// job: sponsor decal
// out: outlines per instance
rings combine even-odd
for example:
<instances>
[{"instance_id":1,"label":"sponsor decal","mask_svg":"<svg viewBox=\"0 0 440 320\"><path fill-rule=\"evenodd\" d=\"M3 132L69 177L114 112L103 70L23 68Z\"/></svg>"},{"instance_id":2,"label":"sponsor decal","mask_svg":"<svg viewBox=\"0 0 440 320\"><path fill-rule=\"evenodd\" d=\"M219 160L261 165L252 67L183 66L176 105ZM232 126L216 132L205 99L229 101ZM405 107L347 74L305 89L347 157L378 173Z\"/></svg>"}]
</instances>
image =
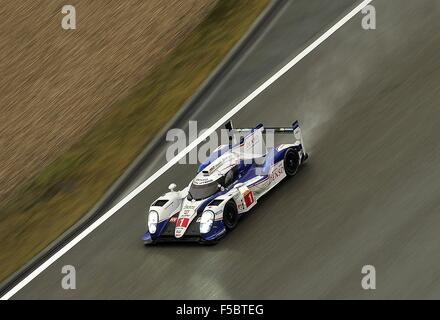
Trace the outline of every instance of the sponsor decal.
<instances>
[{"instance_id":1,"label":"sponsor decal","mask_svg":"<svg viewBox=\"0 0 440 320\"><path fill-rule=\"evenodd\" d=\"M196 209L200 203L185 203L182 210L179 215L176 222L175 235L175 237L180 238L185 232L187 228L192 220L197 214Z\"/></svg>"},{"instance_id":2,"label":"sponsor decal","mask_svg":"<svg viewBox=\"0 0 440 320\"><path fill-rule=\"evenodd\" d=\"M176 227L175 232L175 237L178 238L182 237L184 233L185 229L186 228Z\"/></svg>"},{"instance_id":3,"label":"sponsor decal","mask_svg":"<svg viewBox=\"0 0 440 320\"><path fill-rule=\"evenodd\" d=\"M200 185L209 183L213 181L211 178L207 177L204 178L198 177L194 179L194 183L197 185Z\"/></svg>"},{"instance_id":4,"label":"sponsor decal","mask_svg":"<svg viewBox=\"0 0 440 320\"><path fill-rule=\"evenodd\" d=\"M254 201L254 199L253 192L251 190L247 190L244 194L243 196L245 203L246 207L247 207L251 206Z\"/></svg>"},{"instance_id":5,"label":"sponsor decal","mask_svg":"<svg viewBox=\"0 0 440 320\"><path fill-rule=\"evenodd\" d=\"M187 211L192 210L196 209L197 205L194 205L188 204L186 205L185 205L183 209L186 211L184 212L189 212Z\"/></svg>"},{"instance_id":6,"label":"sponsor decal","mask_svg":"<svg viewBox=\"0 0 440 320\"><path fill-rule=\"evenodd\" d=\"M178 217L171 217L169 221L169 222L174 224L175 222L176 224L177 218Z\"/></svg>"},{"instance_id":7,"label":"sponsor decal","mask_svg":"<svg viewBox=\"0 0 440 320\"><path fill-rule=\"evenodd\" d=\"M283 167L282 166L279 166L275 167L271 174L269 178L271 182L276 180L283 175L284 171Z\"/></svg>"}]
</instances>

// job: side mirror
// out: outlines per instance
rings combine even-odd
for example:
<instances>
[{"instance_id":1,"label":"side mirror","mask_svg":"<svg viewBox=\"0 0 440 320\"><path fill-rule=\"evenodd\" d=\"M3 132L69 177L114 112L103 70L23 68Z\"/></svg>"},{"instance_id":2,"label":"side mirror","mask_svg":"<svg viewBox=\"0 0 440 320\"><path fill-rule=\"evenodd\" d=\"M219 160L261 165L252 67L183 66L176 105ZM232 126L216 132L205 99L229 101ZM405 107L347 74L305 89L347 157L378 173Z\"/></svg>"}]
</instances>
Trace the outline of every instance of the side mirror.
<instances>
[{"instance_id":1,"label":"side mirror","mask_svg":"<svg viewBox=\"0 0 440 320\"><path fill-rule=\"evenodd\" d=\"M171 192L174 192L174 190L177 186L175 183L171 183L168 188Z\"/></svg>"}]
</instances>

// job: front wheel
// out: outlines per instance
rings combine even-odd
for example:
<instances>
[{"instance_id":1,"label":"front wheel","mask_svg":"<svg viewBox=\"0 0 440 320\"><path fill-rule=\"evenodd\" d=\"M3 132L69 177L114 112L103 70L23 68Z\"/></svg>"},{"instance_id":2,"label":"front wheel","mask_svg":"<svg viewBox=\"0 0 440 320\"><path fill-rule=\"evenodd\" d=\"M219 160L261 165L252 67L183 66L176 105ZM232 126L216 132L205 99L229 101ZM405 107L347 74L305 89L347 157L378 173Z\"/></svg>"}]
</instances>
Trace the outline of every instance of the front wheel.
<instances>
[{"instance_id":1,"label":"front wheel","mask_svg":"<svg viewBox=\"0 0 440 320\"><path fill-rule=\"evenodd\" d=\"M291 176L295 175L299 167L299 157L297 152L296 152L292 149L288 149L285 154L284 159L284 168L287 175L287 176Z\"/></svg>"},{"instance_id":2,"label":"front wheel","mask_svg":"<svg viewBox=\"0 0 440 320\"><path fill-rule=\"evenodd\" d=\"M223 221L225 225L228 230L231 230L235 228L238 222L238 213L236 205L234 201L230 201L226 203L226 204L223 211Z\"/></svg>"}]
</instances>

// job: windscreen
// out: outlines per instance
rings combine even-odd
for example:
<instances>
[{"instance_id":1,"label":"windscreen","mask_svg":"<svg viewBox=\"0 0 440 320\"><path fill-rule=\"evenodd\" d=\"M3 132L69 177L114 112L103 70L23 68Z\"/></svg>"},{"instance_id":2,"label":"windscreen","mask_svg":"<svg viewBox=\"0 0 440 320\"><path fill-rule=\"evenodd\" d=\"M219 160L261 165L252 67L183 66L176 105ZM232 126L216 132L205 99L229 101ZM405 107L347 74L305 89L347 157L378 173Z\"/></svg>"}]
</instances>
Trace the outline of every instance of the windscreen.
<instances>
[{"instance_id":1,"label":"windscreen","mask_svg":"<svg viewBox=\"0 0 440 320\"><path fill-rule=\"evenodd\" d=\"M197 185L197 184L192 183L189 190L188 199L191 200L193 199L198 200L204 199L209 197L216 193L219 189L218 185L218 181L214 181L206 184Z\"/></svg>"}]
</instances>

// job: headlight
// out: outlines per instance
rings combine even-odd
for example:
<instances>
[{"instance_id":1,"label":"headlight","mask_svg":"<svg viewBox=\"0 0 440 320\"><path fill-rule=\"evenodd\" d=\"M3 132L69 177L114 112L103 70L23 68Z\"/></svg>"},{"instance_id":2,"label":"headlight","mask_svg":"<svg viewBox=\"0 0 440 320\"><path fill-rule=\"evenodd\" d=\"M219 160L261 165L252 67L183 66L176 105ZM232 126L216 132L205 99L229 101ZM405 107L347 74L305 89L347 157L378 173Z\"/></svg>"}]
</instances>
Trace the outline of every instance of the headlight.
<instances>
[{"instance_id":1,"label":"headlight","mask_svg":"<svg viewBox=\"0 0 440 320\"><path fill-rule=\"evenodd\" d=\"M211 229L213 224L214 218L214 213L211 211L206 211L202 214L200 222L200 233L205 234L209 232L210 232Z\"/></svg>"},{"instance_id":2,"label":"headlight","mask_svg":"<svg viewBox=\"0 0 440 320\"><path fill-rule=\"evenodd\" d=\"M158 213L155 211L150 211L148 217L148 229L151 235L155 233L157 229L158 219Z\"/></svg>"}]
</instances>

